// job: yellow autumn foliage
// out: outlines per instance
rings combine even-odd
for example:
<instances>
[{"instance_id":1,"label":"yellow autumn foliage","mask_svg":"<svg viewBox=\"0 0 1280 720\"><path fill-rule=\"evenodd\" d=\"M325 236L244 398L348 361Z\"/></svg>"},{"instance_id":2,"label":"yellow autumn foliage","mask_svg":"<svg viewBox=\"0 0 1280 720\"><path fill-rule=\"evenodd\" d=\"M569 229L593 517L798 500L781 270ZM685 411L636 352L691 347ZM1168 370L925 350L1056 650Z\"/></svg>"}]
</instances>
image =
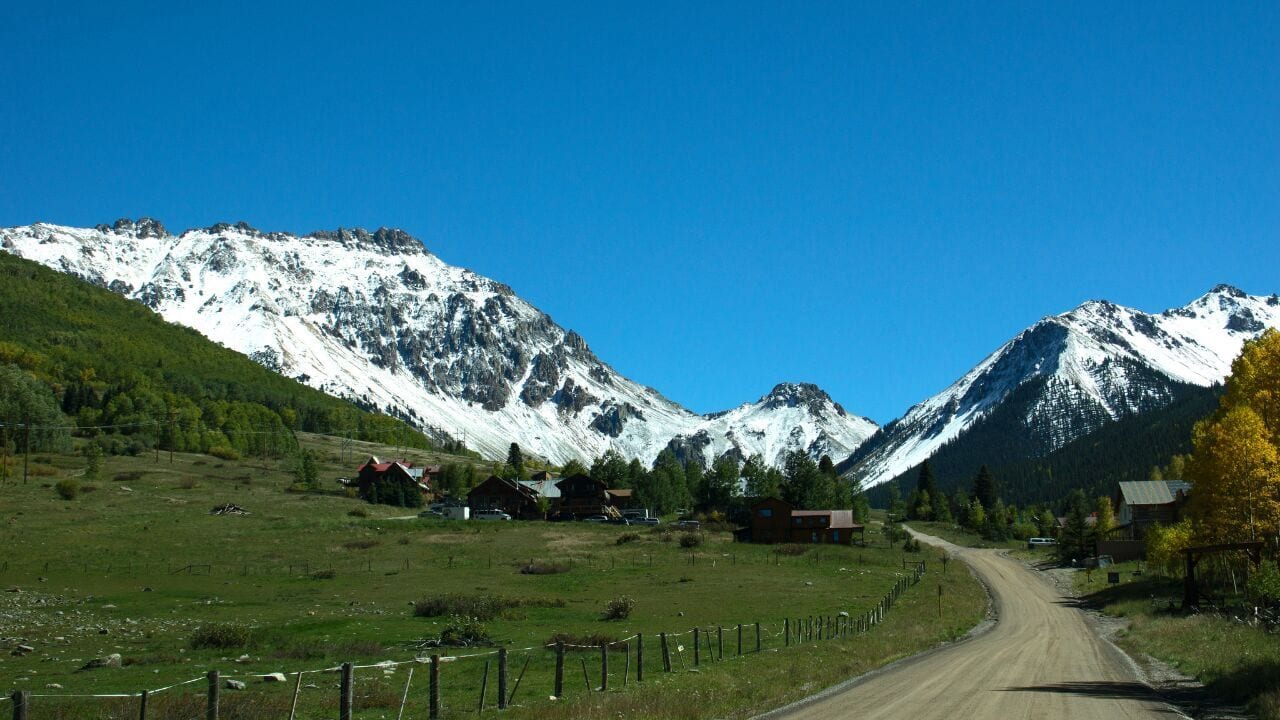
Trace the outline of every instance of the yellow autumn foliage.
<instances>
[{"instance_id":1,"label":"yellow autumn foliage","mask_svg":"<svg viewBox=\"0 0 1280 720\"><path fill-rule=\"evenodd\" d=\"M1259 338L1246 343L1240 356L1235 361L1219 408L1211 417L1197 424L1193 432L1194 451L1187 465L1187 474L1193 485L1188 511L1196 543L1236 542L1274 538L1280 531L1280 361L1280 333L1269 330Z\"/></svg>"}]
</instances>

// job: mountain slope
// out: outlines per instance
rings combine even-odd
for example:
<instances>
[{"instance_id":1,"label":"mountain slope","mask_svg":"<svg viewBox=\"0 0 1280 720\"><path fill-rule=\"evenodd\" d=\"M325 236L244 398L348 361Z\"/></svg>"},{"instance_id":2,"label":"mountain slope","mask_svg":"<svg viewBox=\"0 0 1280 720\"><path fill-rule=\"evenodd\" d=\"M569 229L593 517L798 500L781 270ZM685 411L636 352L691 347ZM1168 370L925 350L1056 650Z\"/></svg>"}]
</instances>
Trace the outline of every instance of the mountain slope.
<instances>
[{"instance_id":1,"label":"mountain slope","mask_svg":"<svg viewBox=\"0 0 1280 720\"><path fill-rule=\"evenodd\" d=\"M1223 380L1244 341L1280 324L1280 298L1251 296L1224 284L1182 308L1150 314L1102 301L1090 301L1065 314L1044 318L995 351L943 392L911 408L904 416L886 426L840 466L841 471L874 486L906 472L950 444L969 443L969 454L992 456L986 463L1042 456L1112 421L1165 406L1177 399L1186 385L1205 387Z\"/></svg>"},{"instance_id":2,"label":"mountain slope","mask_svg":"<svg viewBox=\"0 0 1280 720\"><path fill-rule=\"evenodd\" d=\"M400 421L368 412L268 370L237 353L213 343L195 331L166 322L151 310L97 287L23 259L0 252L0 363L18 364L61 392L62 409L85 425L105 425L104 435L121 434L138 441L133 451L161 445L175 449L207 451L210 446L228 444L241 451L253 449L280 450L280 444L291 447L290 429L345 435L358 439L427 447L427 440Z\"/></svg>"},{"instance_id":3,"label":"mountain slope","mask_svg":"<svg viewBox=\"0 0 1280 720\"><path fill-rule=\"evenodd\" d=\"M782 385L759 402L712 418L699 416L619 374L594 355L580 335L561 327L502 284L438 260L417 240L399 230L317 232L304 236L262 232L242 223L189 230L175 236L151 219L86 229L41 224L0 230L0 248L86 279L148 305L167 319L187 326L273 369L324 391L403 418L439 436L451 436L492 457L503 457L510 442L555 462L596 457L608 448L648 461L671 442L701 449L707 460L725 452L776 458L780 447L845 455L875 430L874 424L824 400L771 403L774 394L808 396L803 386Z\"/></svg>"}]
</instances>

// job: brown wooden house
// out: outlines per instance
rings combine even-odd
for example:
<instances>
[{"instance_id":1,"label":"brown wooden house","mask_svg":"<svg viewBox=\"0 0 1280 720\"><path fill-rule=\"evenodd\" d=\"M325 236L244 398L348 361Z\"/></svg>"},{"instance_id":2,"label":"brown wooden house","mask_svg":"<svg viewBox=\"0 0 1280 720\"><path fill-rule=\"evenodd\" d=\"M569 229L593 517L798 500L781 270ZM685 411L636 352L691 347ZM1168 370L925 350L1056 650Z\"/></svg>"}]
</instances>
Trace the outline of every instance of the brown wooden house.
<instances>
[{"instance_id":1,"label":"brown wooden house","mask_svg":"<svg viewBox=\"0 0 1280 720\"><path fill-rule=\"evenodd\" d=\"M1192 485L1184 481L1151 481L1120 482L1113 498L1116 514L1117 527L1107 536L1110 540L1144 540L1148 529L1154 524L1169 525L1177 523L1181 518Z\"/></svg>"},{"instance_id":2,"label":"brown wooden house","mask_svg":"<svg viewBox=\"0 0 1280 720\"><path fill-rule=\"evenodd\" d=\"M381 461L375 456L371 456L357 469L357 476L354 484L359 488L362 497L366 496L371 485L378 482L384 482L397 480L416 485L420 492L425 495L430 492L429 476L425 473L425 468L415 467L409 462L402 460Z\"/></svg>"},{"instance_id":3,"label":"brown wooden house","mask_svg":"<svg viewBox=\"0 0 1280 720\"><path fill-rule=\"evenodd\" d=\"M538 492L518 481L492 475L468 493L467 502L473 513L478 510L491 509L498 509L517 519L543 519L543 514L538 505Z\"/></svg>"},{"instance_id":4,"label":"brown wooden house","mask_svg":"<svg viewBox=\"0 0 1280 720\"><path fill-rule=\"evenodd\" d=\"M619 507L626 507L630 500L630 491L609 490L604 482L580 473L558 481L556 485L560 492L560 499L558 510L561 514L582 517L600 515L615 518L620 517Z\"/></svg>"},{"instance_id":5,"label":"brown wooden house","mask_svg":"<svg viewBox=\"0 0 1280 720\"><path fill-rule=\"evenodd\" d=\"M792 505L780 499L771 497L762 499L751 506L751 525L735 534L739 540L762 543L844 544L852 545L856 536L860 543L865 541L865 527L854 522L851 510L795 510Z\"/></svg>"}]
</instances>

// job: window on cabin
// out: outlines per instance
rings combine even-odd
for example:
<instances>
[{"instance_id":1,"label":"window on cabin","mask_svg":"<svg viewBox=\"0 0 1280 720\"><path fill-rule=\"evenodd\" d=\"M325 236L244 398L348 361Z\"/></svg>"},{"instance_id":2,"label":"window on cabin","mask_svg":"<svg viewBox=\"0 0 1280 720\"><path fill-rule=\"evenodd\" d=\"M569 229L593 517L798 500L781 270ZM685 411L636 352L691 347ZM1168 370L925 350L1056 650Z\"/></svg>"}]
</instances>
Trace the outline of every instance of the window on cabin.
<instances>
[{"instance_id":1,"label":"window on cabin","mask_svg":"<svg viewBox=\"0 0 1280 720\"><path fill-rule=\"evenodd\" d=\"M759 517L764 518L772 518L773 514L772 508L762 508L758 511Z\"/></svg>"}]
</instances>

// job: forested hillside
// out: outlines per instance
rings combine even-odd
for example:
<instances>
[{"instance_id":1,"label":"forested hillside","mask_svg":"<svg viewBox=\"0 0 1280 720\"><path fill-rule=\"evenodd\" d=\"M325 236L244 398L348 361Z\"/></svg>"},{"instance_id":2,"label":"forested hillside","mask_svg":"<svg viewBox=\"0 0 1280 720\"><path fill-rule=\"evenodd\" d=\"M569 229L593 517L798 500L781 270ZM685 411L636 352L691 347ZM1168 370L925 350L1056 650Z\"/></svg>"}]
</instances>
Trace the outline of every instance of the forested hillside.
<instances>
[{"instance_id":1,"label":"forested hillside","mask_svg":"<svg viewBox=\"0 0 1280 720\"><path fill-rule=\"evenodd\" d=\"M1044 456L1017 460L1016 453L1029 448L1011 448L1001 428L1018 421L1019 403L1011 403L983 421L961 440L943 447L930 460L939 490L951 495L958 487L969 491L981 465L987 465L997 482L1001 499L1022 506L1034 503L1058 501L1072 490L1082 488L1088 497L1110 494L1118 481L1145 480L1153 467L1167 464L1173 455L1190 452L1192 425L1212 412L1221 394L1221 386L1206 388L1180 384L1177 398L1169 406L1114 421ZM916 469L895 479L902 491L915 487ZM887 484L868 491L874 505L885 505Z\"/></svg>"},{"instance_id":2,"label":"forested hillside","mask_svg":"<svg viewBox=\"0 0 1280 720\"><path fill-rule=\"evenodd\" d=\"M428 439L401 421L362 409L272 372L240 354L212 342L193 330L167 323L150 309L96 286L5 253L0 253L0 365L17 366L47 385L70 424L78 425L82 434L96 436L109 452L137 452L151 448L244 454L276 454L292 447L292 430L345 435L359 439L416 447L430 446ZM0 423L11 428L29 421L25 417L0 417ZM22 409L10 409L7 414L22 414Z\"/></svg>"}]
</instances>

